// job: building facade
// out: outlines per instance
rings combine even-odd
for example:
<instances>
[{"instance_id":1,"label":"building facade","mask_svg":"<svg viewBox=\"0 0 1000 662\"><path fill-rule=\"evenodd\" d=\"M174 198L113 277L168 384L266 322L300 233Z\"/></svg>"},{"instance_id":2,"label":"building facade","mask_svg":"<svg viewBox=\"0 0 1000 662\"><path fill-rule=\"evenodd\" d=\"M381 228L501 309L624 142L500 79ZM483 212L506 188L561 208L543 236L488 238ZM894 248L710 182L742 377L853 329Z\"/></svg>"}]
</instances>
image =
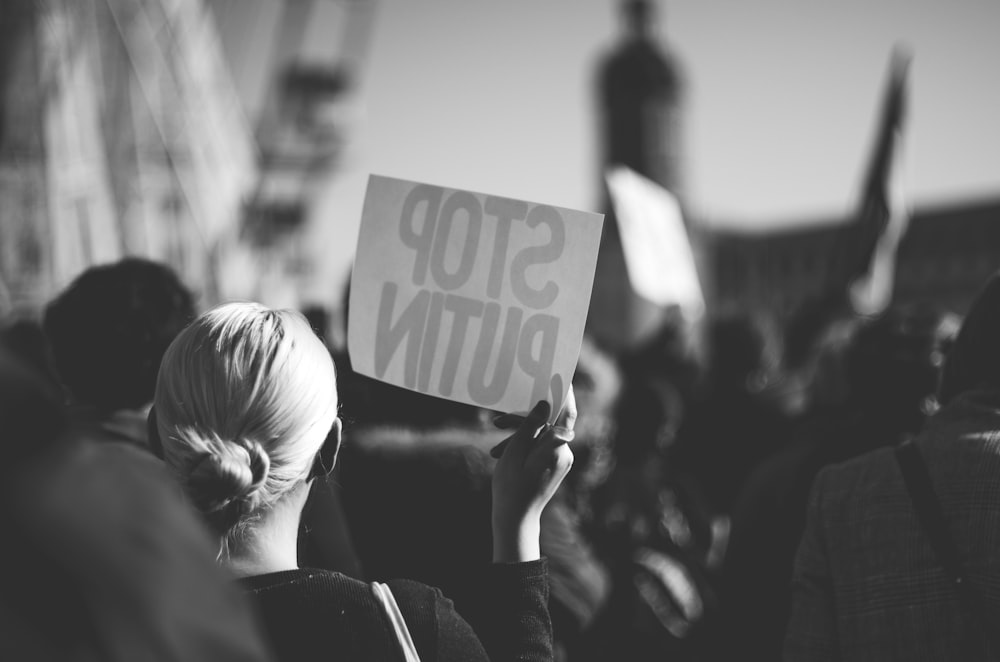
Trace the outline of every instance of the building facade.
<instances>
[{"instance_id":1,"label":"building facade","mask_svg":"<svg viewBox=\"0 0 1000 662\"><path fill-rule=\"evenodd\" d=\"M764 233L715 232L710 240L715 307L739 307L768 311L781 318L797 310L802 304L826 295L846 226L842 221L813 222L806 226ZM1000 197L969 202L923 208L913 214L897 255L893 303L898 304L924 303L963 314L986 279L1000 267Z\"/></svg>"}]
</instances>

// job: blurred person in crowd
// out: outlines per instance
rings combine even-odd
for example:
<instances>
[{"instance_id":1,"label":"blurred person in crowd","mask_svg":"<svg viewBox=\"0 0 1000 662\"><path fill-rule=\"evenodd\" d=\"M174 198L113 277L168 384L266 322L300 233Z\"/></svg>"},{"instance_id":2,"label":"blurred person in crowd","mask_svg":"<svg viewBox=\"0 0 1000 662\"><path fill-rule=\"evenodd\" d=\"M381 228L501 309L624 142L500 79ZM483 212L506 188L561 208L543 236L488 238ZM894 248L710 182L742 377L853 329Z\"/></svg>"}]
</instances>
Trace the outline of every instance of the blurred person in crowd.
<instances>
[{"instance_id":1,"label":"blurred person in crowd","mask_svg":"<svg viewBox=\"0 0 1000 662\"><path fill-rule=\"evenodd\" d=\"M993 275L975 301L945 361L938 393L940 407L907 446L882 448L819 472L810 491L804 535L795 558L791 615L784 650L786 660L931 660L988 659L999 654L992 625L1000 608L1000 581L991 570L1000 558L995 531L1000 510L1000 362L1000 277ZM912 493L903 469L913 457L922 458L928 482ZM907 408L896 402L900 431L910 431L919 417L912 400ZM909 399L916 395L918 372L902 373L894 387ZM939 505L938 525L928 525L931 502ZM898 343L881 349L891 356L907 351ZM875 385L869 386L869 396L876 396ZM897 401L897 393L881 393Z\"/></svg>"},{"instance_id":2,"label":"blurred person in crowd","mask_svg":"<svg viewBox=\"0 0 1000 662\"><path fill-rule=\"evenodd\" d=\"M723 595L727 630L723 638L729 658L749 655L762 660L779 660L792 602L791 583L794 556L804 529L809 489L817 473L823 468L883 446L892 446L918 430L931 411L943 356L957 327L953 316L920 306L891 309L876 319L845 317L832 322L809 351L813 359L803 358L804 369L812 373L808 411L797 426L789 446L761 464L750 476L736 503L724 572Z\"/></svg>"},{"instance_id":3,"label":"blurred person in crowd","mask_svg":"<svg viewBox=\"0 0 1000 662\"><path fill-rule=\"evenodd\" d=\"M621 659L638 660L708 660L704 655L706 641L712 637L713 622L717 616L711 549L715 532L696 491L671 466L668 455L650 451L643 457L625 461L618 457L611 478L599 489L595 499L596 523L594 537L600 557L610 568L614 590L581 660ZM679 398L667 399L668 416L680 416ZM659 436L660 443L669 443L670 426L662 425Z\"/></svg>"},{"instance_id":4,"label":"blurred person in crowd","mask_svg":"<svg viewBox=\"0 0 1000 662\"><path fill-rule=\"evenodd\" d=\"M622 360L622 389L615 408L614 471L595 496L595 542L613 577L613 594L581 659L680 660L699 659L711 617L713 599L708 567L713 534L711 520L696 488L674 469L671 458L686 405L694 398L699 379L700 366L688 330L679 317L669 318L659 332Z\"/></svg>"},{"instance_id":5,"label":"blurred person in crowd","mask_svg":"<svg viewBox=\"0 0 1000 662\"><path fill-rule=\"evenodd\" d=\"M806 377L807 405L805 415L793 432L789 446L763 462L751 474L735 503L729 544L724 564L721 591L725 635L718 639L719 659L735 659L745 650L762 660L779 660L791 602L790 581L794 556L804 527L806 498L813 479L820 468L838 456L848 457L856 454L854 434L866 427L851 415L848 355L861 323L861 318L851 317L840 320L829 320L826 332L820 329L812 344L797 350L801 355L794 363Z\"/></svg>"},{"instance_id":6,"label":"blurred person in crowd","mask_svg":"<svg viewBox=\"0 0 1000 662\"><path fill-rule=\"evenodd\" d=\"M68 438L62 392L30 362L0 345L0 412L4 457L0 467L0 526L4 533L0 560L0 660L122 661L270 661L245 598L212 560L211 543L171 477L151 454L130 444L106 444L102 439L76 435Z\"/></svg>"},{"instance_id":7,"label":"blurred person in crowd","mask_svg":"<svg viewBox=\"0 0 1000 662\"><path fill-rule=\"evenodd\" d=\"M85 436L146 446L146 415L153 396L157 372L163 355L172 340L194 317L195 309L192 295L168 266L132 256L118 262L87 269L44 310L43 328L50 344L56 370L67 391L72 429Z\"/></svg>"},{"instance_id":8,"label":"blurred person in crowd","mask_svg":"<svg viewBox=\"0 0 1000 662\"><path fill-rule=\"evenodd\" d=\"M607 608L612 589L610 572L594 546L595 526L594 495L608 479L614 467L614 410L620 390L620 379L614 361L598 349L592 340L585 336L572 382L577 405L574 444L575 466L543 512L540 544L542 551L549 559L551 594L550 605L557 648L556 660L587 660L601 615Z\"/></svg>"},{"instance_id":9,"label":"blurred person in crowd","mask_svg":"<svg viewBox=\"0 0 1000 662\"><path fill-rule=\"evenodd\" d=\"M498 462L493 479L493 564L486 568L477 610L470 607L467 622L437 590L409 580L369 585L337 573L298 568L296 542L299 519L313 478L333 468L341 437L335 367L327 351L300 315L251 304L227 304L207 312L181 333L166 353L158 380L151 425L162 445L165 461L218 538L220 561L242 578L242 584L254 597L280 660L327 660L332 655L354 660L396 659L408 650L427 660L543 660L552 658L552 640L546 562L540 557L538 535L542 510L570 468L573 456L565 442L573 435L570 429L548 426L549 405L539 402L511 437Z\"/></svg>"},{"instance_id":10,"label":"blurred person in crowd","mask_svg":"<svg viewBox=\"0 0 1000 662\"><path fill-rule=\"evenodd\" d=\"M850 308L841 291L837 290L827 294L808 299L792 312L784 327L783 340L783 357L785 368L792 371L811 372L814 367L821 346L828 338L829 333L844 320L854 320L859 319Z\"/></svg>"},{"instance_id":11,"label":"blurred person in crowd","mask_svg":"<svg viewBox=\"0 0 1000 662\"><path fill-rule=\"evenodd\" d=\"M578 412L575 428L574 449L574 467L559 490L567 503L587 527L594 526L594 493L606 483L616 464L616 423L615 416L623 386L623 377L615 360L599 348L591 338L585 335L572 381Z\"/></svg>"},{"instance_id":12,"label":"blurred person in crowd","mask_svg":"<svg viewBox=\"0 0 1000 662\"><path fill-rule=\"evenodd\" d=\"M616 417L620 437L616 449L618 458L628 463L645 458L650 452L663 453L673 446L681 420L680 412L688 409L696 399L704 381L704 366L695 343L694 330L684 319L679 310L672 310L667 316L657 332L636 348L620 358L624 392L618 402Z\"/></svg>"},{"instance_id":13,"label":"blurred person in crowd","mask_svg":"<svg viewBox=\"0 0 1000 662\"><path fill-rule=\"evenodd\" d=\"M781 382L779 340L775 326L763 317L738 311L724 311L708 322L708 368L704 392L687 408L672 458L678 472L691 477L702 492L713 515L728 517L741 486L755 465L786 444L791 422L788 408L783 400L784 390L775 387Z\"/></svg>"}]
</instances>

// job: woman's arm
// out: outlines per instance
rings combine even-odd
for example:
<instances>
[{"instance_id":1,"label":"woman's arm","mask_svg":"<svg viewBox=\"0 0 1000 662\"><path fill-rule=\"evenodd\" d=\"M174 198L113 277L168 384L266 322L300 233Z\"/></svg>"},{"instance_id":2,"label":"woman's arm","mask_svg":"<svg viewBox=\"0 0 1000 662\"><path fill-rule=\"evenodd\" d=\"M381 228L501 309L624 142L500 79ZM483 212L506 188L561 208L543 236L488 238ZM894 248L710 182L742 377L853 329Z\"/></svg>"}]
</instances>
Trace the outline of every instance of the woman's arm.
<instances>
[{"instance_id":1,"label":"woman's arm","mask_svg":"<svg viewBox=\"0 0 1000 662\"><path fill-rule=\"evenodd\" d=\"M463 616L456 612L453 603L437 590L412 582L398 581L389 583L397 596L406 621L411 624L418 650L432 650L434 658L443 661L467 661L487 658L493 662L547 662L553 659L552 623L548 609L549 589L547 560L540 558L539 541L541 513L571 468L573 457L568 445L577 413L571 389L558 426L548 425L551 409L548 403L540 401L526 417L510 415L497 422L502 427L516 425L518 429L497 448L502 450L493 475L493 506L492 510L494 561L478 584L477 599L463 609Z\"/></svg>"},{"instance_id":2,"label":"woman's arm","mask_svg":"<svg viewBox=\"0 0 1000 662\"><path fill-rule=\"evenodd\" d=\"M556 427L548 424L551 408L547 402L539 402L525 418L509 416L497 425L519 424L516 432L505 441L493 475L493 564L488 570L482 596L483 605L475 621L476 629L492 660L546 661L553 658L552 622L548 609L549 589L547 560L541 558L539 543L541 514L572 466L573 455L567 443L572 440L577 412L573 392L570 388L565 409Z\"/></svg>"}]
</instances>

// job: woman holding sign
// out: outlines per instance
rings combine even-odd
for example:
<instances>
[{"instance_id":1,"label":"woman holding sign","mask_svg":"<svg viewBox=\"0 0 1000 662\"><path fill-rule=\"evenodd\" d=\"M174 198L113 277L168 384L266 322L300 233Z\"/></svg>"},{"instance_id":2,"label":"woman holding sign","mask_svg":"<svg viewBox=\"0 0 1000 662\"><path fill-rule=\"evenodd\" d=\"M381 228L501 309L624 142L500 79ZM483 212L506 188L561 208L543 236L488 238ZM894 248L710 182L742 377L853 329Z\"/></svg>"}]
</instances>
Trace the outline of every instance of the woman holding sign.
<instances>
[{"instance_id":1,"label":"woman holding sign","mask_svg":"<svg viewBox=\"0 0 1000 662\"><path fill-rule=\"evenodd\" d=\"M406 579L370 585L333 572L298 568L296 553L297 529L312 479L332 470L341 437L335 369L329 354L300 315L242 302L219 306L200 317L174 340L161 364L150 427L167 463L219 539L219 560L233 572L258 602L264 625L279 660L399 660L457 660L548 660L553 656L546 561L538 554L540 513L570 469L573 455L567 446L576 409L569 398L567 427L548 426L549 405L542 401L523 419L503 450L493 477L494 564L484 571L480 607L465 620L438 590Z\"/></svg>"}]
</instances>

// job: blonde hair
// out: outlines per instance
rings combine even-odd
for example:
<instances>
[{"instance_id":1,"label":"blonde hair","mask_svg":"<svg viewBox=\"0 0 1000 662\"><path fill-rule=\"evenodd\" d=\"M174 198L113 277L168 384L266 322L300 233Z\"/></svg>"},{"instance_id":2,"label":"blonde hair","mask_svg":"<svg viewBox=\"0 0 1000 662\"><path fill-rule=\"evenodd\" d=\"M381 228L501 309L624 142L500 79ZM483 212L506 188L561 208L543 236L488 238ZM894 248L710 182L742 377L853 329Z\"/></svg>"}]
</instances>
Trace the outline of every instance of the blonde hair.
<instances>
[{"instance_id":1,"label":"blonde hair","mask_svg":"<svg viewBox=\"0 0 1000 662\"><path fill-rule=\"evenodd\" d=\"M230 303L209 310L178 335L165 353L158 376L155 395L156 424L166 463L183 484L187 494L222 540L220 557L228 555L229 548L263 512L306 477L337 416L336 372L329 353L300 314L286 310L272 310L255 303Z\"/></svg>"}]
</instances>

